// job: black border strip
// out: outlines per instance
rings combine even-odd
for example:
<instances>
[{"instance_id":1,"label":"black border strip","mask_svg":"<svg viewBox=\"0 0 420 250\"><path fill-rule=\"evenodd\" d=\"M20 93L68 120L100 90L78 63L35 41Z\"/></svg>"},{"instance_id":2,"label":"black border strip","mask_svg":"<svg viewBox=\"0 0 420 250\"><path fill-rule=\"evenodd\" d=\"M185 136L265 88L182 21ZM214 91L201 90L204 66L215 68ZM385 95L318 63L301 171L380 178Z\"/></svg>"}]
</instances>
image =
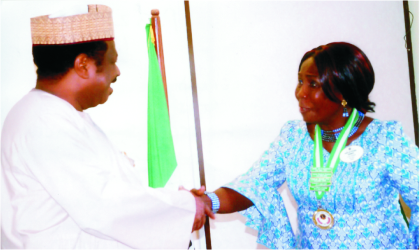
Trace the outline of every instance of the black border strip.
<instances>
[{"instance_id":1,"label":"black border strip","mask_svg":"<svg viewBox=\"0 0 420 250\"><path fill-rule=\"evenodd\" d=\"M413 118L415 137L415 142L417 146L418 148L419 146L419 125L417 105L416 90L415 81L414 68L412 48L412 44L410 24L410 17L408 1L403 1L404 16L405 22L406 37L407 51L409 70L410 83L411 95Z\"/></svg>"},{"instance_id":2,"label":"black border strip","mask_svg":"<svg viewBox=\"0 0 420 250\"><path fill-rule=\"evenodd\" d=\"M201 128L199 112L198 97L197 90L196 77L194 56L191 24L189 3L188 1L184 1L186 20L189 56L191 77L192 88L193 102L195 122L196 137L197 143L197 148L199 164L200 182L202 186L206 186L205 178L204 163L202 145L201 132ZM211 244L210 229L209 218L207 218L204 227L205 231L206 245L206 249L212 249Z\"/></svg>"}]
</instances>

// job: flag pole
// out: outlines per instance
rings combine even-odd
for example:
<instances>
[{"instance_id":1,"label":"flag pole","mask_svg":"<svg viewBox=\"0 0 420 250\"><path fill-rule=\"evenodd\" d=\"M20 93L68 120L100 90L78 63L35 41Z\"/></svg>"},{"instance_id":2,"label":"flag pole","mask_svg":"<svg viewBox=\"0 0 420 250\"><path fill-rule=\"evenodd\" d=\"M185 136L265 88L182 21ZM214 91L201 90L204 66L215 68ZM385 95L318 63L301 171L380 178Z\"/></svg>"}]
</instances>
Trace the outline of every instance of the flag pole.
<instances>
[{"instance_id":1,"label":"flag pole","mask_svg":"<svg viewBox=\"0 0 420 250\"><path fill-rule=\"evenodd\" d=\"M151 18L151 23L155 39L155 48L160 68L164 87L166 100L168 108L168 115L169 113L169 107L168 96L166 79L166 75L164 59L163 46L162 37L161 24L160 20L159 11L158 9L153 9L151 12L152 17Z\"/></svg>"},{"instance_id":2,"label":"flag pole","mask_svg":"<svg viewBox=\"0 0 420 250\"><path fill-rule=\"evenodd\" d=\"M164 187L175 170L177 165L171 129L169 118L168 103L163 82L162 72L164 72L164 65L159 63L158 57L156 53L156 44L159 45L158 51L163 52L161 36L157 42L154 34L159 34L159 30L155 32L151 23L145 26L147 37L147 45L149 61L148 94L148 112L147 116L148 130L148 170L149 186L155 188ZM160 53L160 62L163 63L163 53ZM161 30L157 21L156 29Z\"/></svg>"},{"instance_id":3,"label":"flag pole","mask_svg":"<svg viewBox=\"0 0 420 250\"><path fill-rule=\"evenodd\" d=\"M195 122L196 138L197 144L197 148L199 164L200 182L201 186L206 186L205 177L204 164L202 147L201 130L199 111L198 99L196 79L194 56L192 37L192 33L191 24L189 3L188 1L184 1L186 20L187 32L188 44L190 67L192 88L193 102ZM209 220L207 217L204 227L205 231L206 245L206 249L212 249L211 245L210 228Z\"/></svg>"}]
</instances>

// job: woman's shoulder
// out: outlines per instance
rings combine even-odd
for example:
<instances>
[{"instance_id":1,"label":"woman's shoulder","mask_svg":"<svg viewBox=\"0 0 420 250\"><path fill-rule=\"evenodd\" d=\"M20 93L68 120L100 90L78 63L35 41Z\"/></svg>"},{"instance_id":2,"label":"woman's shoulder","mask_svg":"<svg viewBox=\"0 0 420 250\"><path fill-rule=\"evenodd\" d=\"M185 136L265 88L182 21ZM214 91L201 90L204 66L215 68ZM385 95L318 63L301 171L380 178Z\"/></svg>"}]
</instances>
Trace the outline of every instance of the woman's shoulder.
<instances>
[{"instance_id":1,"label":"woman's shoulder","mask_svg":"<svg viewBox=\"0 0 420 250\"><path fill-rule=\"evenodd\" d=\"M391 125L400 124L400 122L395 120L382 120L374 118L373 119L372 124L376 125L380 125L384 126Z\"/></svg>"},{"instance_id":2,"label":"woman's shoulder","mask_svg":"<svg viewBox=\"0 0 420 250\"><path fill-rule=\"evenodd\" d=\"M403 129L401 122L394 120L385 120L373 119L371 123L368 126L369 130L367 131L376 133L379 132L392 132L401 133Z\"/></svg>"},{"instance_id":3,"label":"woman's shoulder","mask_svg":"<svg viewBox=\"0 0 420 250\"><path fill-rule=\"evenodd\" d=\"M282 129L287 128L297 128L295 129L306 127L306 122L302 120L291 120L287 121L283 126Z\"/></svg>"},{"instance_id":4,"label":"woman's shoulder","mask_svg":"<svg viewBox=\"0 0 420 250\"><path fill-rule=\"evenodd\" d=\"M302 133L307 131L307 127L305 122L301 120L289 120L282 126L281 130L281 134L287 132L287 133L291 133L298 132L298 133L302 132Z\"/></svg>"},{"instance_id":5,"label":"woman's shoulder","mask_svg":"<svg viewBox=\"0 0 420 250\"><path fill-rule=\"evenodd\" d=\"M307 129L306 122L305 122L301 120L289 120L282 126L278 139L282 138L286 139L290 142L294 141L299 138L301 138L307 133Z\"/></svg>"},{"instance_id":6,"label":"woman's shoulder","mask_svg":"<svg viewBox=\"0 0 420 250\"><path fill-rule=\"evenodd\" d=\"M400 145L410 147L415 146L413 147L417 148L410 137L405 133L401 122L394 120L382 120L374 119L368 126L366 130L366 134L365 138L372 141L377 141L382 144L387 145L393 145L399 148L401 147L397 145Z\"/></svg>"}]
</instances>

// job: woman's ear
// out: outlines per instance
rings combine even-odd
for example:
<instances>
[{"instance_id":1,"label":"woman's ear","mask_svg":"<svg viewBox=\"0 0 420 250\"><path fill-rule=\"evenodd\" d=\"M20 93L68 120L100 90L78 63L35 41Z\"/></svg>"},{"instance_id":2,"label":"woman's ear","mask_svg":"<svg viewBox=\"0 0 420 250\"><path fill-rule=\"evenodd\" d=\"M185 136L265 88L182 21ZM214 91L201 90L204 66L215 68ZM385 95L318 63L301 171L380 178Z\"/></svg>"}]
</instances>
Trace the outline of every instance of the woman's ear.
<instances>
[{"instance_id":1,"label":"woman's ear","mask_svg":"<svg viewBox=\"0 0 420 250\"><path fill-rule=\"evenodd\" d=\"M337 98L341 101L344 99L341 93L337 93L335 94Z\"/></svg>"},{"instance_id":2,"label":"woman's ear","mask_svg":"<svg viewBox=\"0 0 420 250\"><path fill-rule=\"evenodd\" d=\"M92 60L85 54L83 53L77 56L74 62L74 69L77 74L82 78L84 79L88 79L89 77L89 67L91 67Z\"/></svg>"}]
</instances>

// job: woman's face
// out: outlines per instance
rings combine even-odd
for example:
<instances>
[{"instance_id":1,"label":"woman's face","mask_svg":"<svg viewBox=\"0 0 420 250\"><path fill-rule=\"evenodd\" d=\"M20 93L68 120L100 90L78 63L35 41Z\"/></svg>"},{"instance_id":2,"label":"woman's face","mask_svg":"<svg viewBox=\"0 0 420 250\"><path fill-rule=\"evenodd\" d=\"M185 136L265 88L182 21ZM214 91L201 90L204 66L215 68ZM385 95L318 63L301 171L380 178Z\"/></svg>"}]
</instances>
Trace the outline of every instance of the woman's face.
<instances>
[{"instance_id":1,"label":"woman's face","mask_svg":"<svg viewBox=\"0 0 420 250\"><path fill-rule=\"evenodd\" d=\"M334 126L334 123L342 117L342 105L334 102L327 98L327 97L323 91L318 72L314 59L310 57L302 63L298 76L298 84L296 88L295 95L299 104L299 109L303 117L303 120L308 123L315 123L321 125ZM341 94L337 93L337 97L341 100L342 98Z\"/></svg>"}]
</instances>

